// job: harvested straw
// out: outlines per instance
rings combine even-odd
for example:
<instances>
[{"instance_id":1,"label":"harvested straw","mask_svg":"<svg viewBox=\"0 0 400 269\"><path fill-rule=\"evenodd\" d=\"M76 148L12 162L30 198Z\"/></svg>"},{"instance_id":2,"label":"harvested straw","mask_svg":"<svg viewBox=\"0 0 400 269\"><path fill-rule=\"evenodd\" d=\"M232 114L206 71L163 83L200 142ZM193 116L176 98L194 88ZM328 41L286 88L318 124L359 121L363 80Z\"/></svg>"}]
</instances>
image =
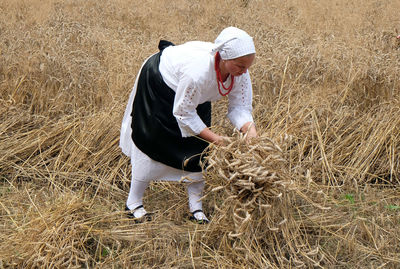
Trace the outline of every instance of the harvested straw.
<instances>
[{"instance_id":1,"label":"harvested straw","mask_svg":"<svg viewBox=\"0 0 400 269\"><path fill-rule=\"evenodd\" d=\"M233 252L237 263L244 265L249 263L256 267L267 265L274 268L296 267L301 268L322 268L336 266L348 259L348 255L340 252L343 257L338 256L341 247L345 247L351 253L360 251L367 255L378 255L389 264L395 264L400 261L387 246L382 244L378 246L375 239L377 234L393 242L399 239L390 238L376 223L367 222L374 209L366 207L378 199L370 193L371 189L364 189L362 198L356 198L352 194L338 195L338 192L348 189L342 186L329 186L325 183L314 180L309 169L304 174L302 169L290 165L290 157L297 154L288 154L292 149L294 141L289 135L285 137L278 143L264 136L247 143L243 134L237 134L234 140L226 146L212 148L207 158L207 175L210 186L210 197L214 192L215 213L209 235L221 233L226 235L223 240L225 249ZM355 208L364 208L363 213L357 213ZM375 230L375 235L371 234L371 229ZM352 207L355 211L349 212ZM355 203L359 199L363 201ZM346 199L351 203L346 203Z\"/></svg>"},{"instance_id":2,"label":"harvested straw","mask_svg":"<svg viewBox=\"0 0 400 269\"><path fill-rule=\"evenodd\" d=\"M296 204L295 199L299 200L302 189L301 185L303 178L299 175L295 175L289 170L289 166L281 147L274 141L266 137L255 138L250 142L246 141L246 135L238 134L234 140L226 146L212 149L208 157L207 175L211 186L211 192L222 191L224 199L221 205L216 205L217 216L213 221L218 226L224 227L233 241L232 247L243 257L248 257L250 253L263 251L259 254L272 263L284 267L301 267L314 265L324 260L322 256L318 254L318 246L312 246L302 234L294 209ZM288 137L282 141L287 144Z\"/></svg>"},{"instance_id":3,"label":"harvested straw","mask_svg":"<svg viewBox=\"0 0 400 269\"><path fill-rule=\"evenodd\" d=\"M161 268L285 268L292 267L317 268L399 268L400 238L399 221L400 144L399 77L400 72L398 28L399 1L354 0L288 1L135 1L54 1L0 1L0 267L36 267ZM155 222L133 225L122 213L127 195L131 173L129 161L118 149L119 124L136 74L144 59L155 52L160 38L180 44L190 40L211 41L227 25L239 26L253 36L257 50L257 59L250 69L254 95L254 117L261 137L247 145L238 133L227 147L212 148L208 159L207 186L204 209L212 221L210 225L198 226L186 221L188 212L186 192L182 186L166 183L152 184L145 198L146 207L157 214ZM231 128L224 120L226 99L213 105L214 127L219 134L231 135Z\"/></svg>"}]
</instances>

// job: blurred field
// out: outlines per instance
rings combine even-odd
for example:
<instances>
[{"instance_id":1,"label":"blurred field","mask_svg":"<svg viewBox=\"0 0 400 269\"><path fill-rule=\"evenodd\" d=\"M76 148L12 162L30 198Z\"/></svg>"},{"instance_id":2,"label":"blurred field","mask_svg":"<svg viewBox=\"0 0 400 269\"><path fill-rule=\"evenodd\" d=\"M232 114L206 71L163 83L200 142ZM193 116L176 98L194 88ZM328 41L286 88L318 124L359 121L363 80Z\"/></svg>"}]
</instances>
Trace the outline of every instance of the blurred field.
<instances>
[{"instance_id":1,"label":"blurred field","mask_svg":"<svg viewBox=\"0 0 400 269\"><path fill-rule=\"evenodd\" d=\"M400 1L366 0L303 1L297 0L179 1L114 1L0 0L0 267L13 268L298 268L400 268L400 262L400 42L395 38L400 32ZM145 58L156 51L159 39L166 39L178 44L192 40L213 41L221 30L231 25L244 29L254 37L257 53L256 62L250 70L254 89L254 114L261 138L247 145L226 119L226 99L213 105L214 129L233 138L229 146L210 150L205 207L213 222L206 226L197 226L187 221L187 198L183 185L154 182L146 193L146 207L157 214L154 222L136 225L124 217L123 211L130 184L130 163L118 148L120 123L137 72Z\"/></svg>"}]
</instances>

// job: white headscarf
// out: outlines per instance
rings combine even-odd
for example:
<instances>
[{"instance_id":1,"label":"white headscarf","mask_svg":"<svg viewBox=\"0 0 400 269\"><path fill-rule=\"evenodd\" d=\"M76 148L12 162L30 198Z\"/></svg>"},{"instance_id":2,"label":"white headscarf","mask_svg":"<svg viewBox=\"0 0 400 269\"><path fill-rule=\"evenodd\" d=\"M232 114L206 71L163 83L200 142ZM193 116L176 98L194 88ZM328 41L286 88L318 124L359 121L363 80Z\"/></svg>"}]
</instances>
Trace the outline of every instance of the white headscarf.
<instances>
[{"instance_id":1,"label":"white headscarf","mask_svg":"<svg viewBox=\"0 0 400 269\"><path fill-rule=\"evenodd\" d=\"M255 48L252 37L250 36L244 31L235 27L229 27L224 29L214 41L215 46L212 51L212 54L214 54L218 51L222 59L225 60L233 59L250 54L255 53Z\"/></svg>"}]
</instances>

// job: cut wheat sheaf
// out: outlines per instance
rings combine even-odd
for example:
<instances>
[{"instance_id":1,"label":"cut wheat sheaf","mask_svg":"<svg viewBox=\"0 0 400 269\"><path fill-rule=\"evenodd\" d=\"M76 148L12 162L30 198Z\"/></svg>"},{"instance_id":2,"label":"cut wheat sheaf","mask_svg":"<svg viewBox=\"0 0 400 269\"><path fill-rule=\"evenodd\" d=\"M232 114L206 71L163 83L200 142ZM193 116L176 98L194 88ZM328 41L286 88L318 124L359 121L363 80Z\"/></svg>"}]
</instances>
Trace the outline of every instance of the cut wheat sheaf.
<instances>
[{"instance_id":1,"label":"cut wheat sheaf","mask_svg":"<svg viewBox=\"0 0 400 269\"><path fill-rule=\"evenodd\" d=\"M227 146L214 151L209 157L209 170L217 165L217 178L222 179L221 184L225 184L225 190L229 196L225 202L235 204L234 213L235 226L239 228L237 232L240 234L243 228L242 226L251 219L251 214L254 210L259 209L269 211L274 204L282 202L283 195L292 188L294 187L294 182L285 177L285 167L286 163L282 155L282 151L279 146L270 139L266 138L260 139L259 143L250 144L244 140L244 135ZM270 226L269 230L277 230L278 228ZM215 187L212 191L218 190L221 187ZM286 221L285 219L278 222L280 224Z\"/></svg>"},{"instance_id":2,"label":"cut wheat sheaf","mask_svg":"<svg viewBox=\"0 0 400 269\"><path fill-rule=\"evenodd\" d=\"M223 200L220 205L215 205L218 213L215 222L229 229L229 237L234 240L236 249L246 250L246 245L251 245L253 240L261 244L274 245L277 251L281 252L279 263L294 266L305 266L305 260L312 261L317 264L318 260L314 259L318 252L318 248L309 245L301 238L294 239L289 242L285 240L293 234L300 234L300 225L295 224L297 220L293 213L296 206L293 202L304 196L300 183L306 180L305 176L290 170L289 163L285 158L285 154L282 149L290 142L290 136L286 136L275 141L270 138L263 136L248 141L245 134L236 134L232 140L225 146L212 146L206 159L206 172L211 188L211 192L223 192ZM323 210L330 210L309 201L308 204Z\"/></svg>"}]
</instances>

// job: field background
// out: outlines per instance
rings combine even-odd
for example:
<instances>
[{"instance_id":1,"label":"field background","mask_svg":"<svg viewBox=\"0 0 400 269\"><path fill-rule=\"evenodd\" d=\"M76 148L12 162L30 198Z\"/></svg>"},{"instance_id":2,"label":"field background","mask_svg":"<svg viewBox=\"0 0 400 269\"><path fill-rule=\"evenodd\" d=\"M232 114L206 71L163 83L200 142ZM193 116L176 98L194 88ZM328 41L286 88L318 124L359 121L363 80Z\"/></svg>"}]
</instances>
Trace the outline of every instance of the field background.
<instances>
[{"instance_id":1,"label":"field background","mask_svg":"<svg viewBox=\"0 0 400 269\"><path fill-rule=\"evenodd\" d=\"M12 1L0 0L0 267L101 268L400 268L400 159L400 44L396 37L400 32L400 2L383 0L310 0L156 1L30 0ZM130 183L130 163L118 147L120 122L137 72L145 58L156 51L159 39L166 39L178 44L193 40L213 41L222 29L230 25L245 29L254 39L257 52L256 62L250 69L254 91L254 114L261 138L247 145L225 119L226 99L213 105L214 129L235 139L227 148L211 149L204 209L213 221L206 227L187 222L187 198L183 185L166 183L153 183L145 194L146 207L157 214L154 222L136 225L124 217L123 210ZM250 181L265 178L259 190L235 183L236 178ZM268 169L275 171L274 175L263 173ZM240 170L243 164L247 165L247 172ZM223 179L233 177L230 183Z\"/></svg>"}]
</instances>

